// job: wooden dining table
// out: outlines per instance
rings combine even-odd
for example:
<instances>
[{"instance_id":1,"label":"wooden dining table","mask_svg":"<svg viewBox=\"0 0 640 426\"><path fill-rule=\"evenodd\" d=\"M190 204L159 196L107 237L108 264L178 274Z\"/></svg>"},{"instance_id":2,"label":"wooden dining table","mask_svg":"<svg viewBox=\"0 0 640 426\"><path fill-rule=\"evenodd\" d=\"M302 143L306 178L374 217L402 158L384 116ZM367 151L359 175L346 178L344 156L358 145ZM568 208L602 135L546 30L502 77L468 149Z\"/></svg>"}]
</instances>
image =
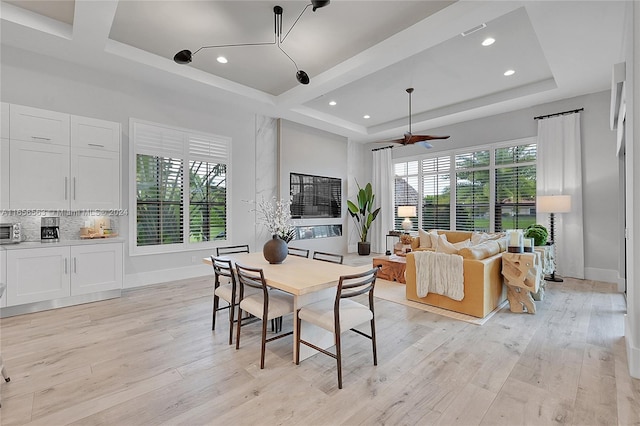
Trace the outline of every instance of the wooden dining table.
<instances>
[{"instance_id":1,"label":"wooden dining table","mask_svg":"<svg viewBox=\"0 0 640 426\"><path fill-rule=\"evenodd\" d=\"M336 289L340 276L361 273L372 268L368 265L358 267L333 263L296 256L289 255L281 264L271 264L266 260L261 252L253 253L239 253L218 256L221 258L230 260L234 263L253 268L262 268L267 285L293 295L294 299L294 337L297 330L297 310L305 305L328 298L335 298ZM302 338L312 342L322 348L328 348L334 345L333 334L312 324L305 324L302 331ZM311 348L303 345L301 347L300 359L304 359L318 352ZM204 258L202 262L211 265L211 258ZM293 345L293 360L295 360L296 346L294 340Z\"/></svg>"}]
</instances>

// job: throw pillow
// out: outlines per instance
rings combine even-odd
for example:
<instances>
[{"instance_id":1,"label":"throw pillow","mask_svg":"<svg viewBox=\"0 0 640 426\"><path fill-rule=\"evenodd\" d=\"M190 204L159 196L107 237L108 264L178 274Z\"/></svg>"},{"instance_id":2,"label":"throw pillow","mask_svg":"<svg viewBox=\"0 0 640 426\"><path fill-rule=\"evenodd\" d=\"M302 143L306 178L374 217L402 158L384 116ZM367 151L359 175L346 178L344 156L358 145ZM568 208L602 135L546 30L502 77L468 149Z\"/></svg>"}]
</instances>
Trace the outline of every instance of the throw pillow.
<instances>
[{"instance_id":1,"label":"throw pillow","mask_svg":"<svg viewBox=\"0 0 640 426\"><path fill-rule=\"evenodd\" d=\"M502 252L503 251L498 241L493 240L489 240L477 245L464 248L460 249L458 254L462 256L465 259L472 259L481 260L492 256Z\"/></svg>"},{"instance_id":2,"label":"throw pillow","mask_svg":"<svg viewBox=\"0 0 640 426\"><path fill-rule=\"evenodd\" d=\"M440 236L436 230L431 230L429 231L429 235L431 242L431 247L436 249L439 241L439 238ZM445 238L446 240L446 236L445 234Z\"/></svg>"},{"instance_id":3,"label":"throw pillow","mask_svg":"<svg viewBox=\"0 0 640 426\"><path fill-rule=\"evenodd\" d=\"M490 235L486 233L482 232L475 232L475 230L472 234L471 239L471 245L475 245L480 244L490 239Z\"/></svg>"},{"instance_id":4,"label":"throw pillow","mask_svg":"<svg viewBox=\"0 0 640 426\"><path fill-rule=\"evenodd\" d=\"M450 254L457 254L459 249L455 247L455 245L449 242L445 234L441 234L439 238L436 248L436 252L438 252Z\"/></svg>"},{"instance_id":5,"label":"throw pillow","mask_svg":"<svg viewBox=\"0 0 640 426\"><path fill-rule=\"evenodd\" d=\"M431 238L428 232L421 229L418 230L419 236L419 247L422 248L431 248L432 246L431 242Z\"/></svg>"}]
</instances>

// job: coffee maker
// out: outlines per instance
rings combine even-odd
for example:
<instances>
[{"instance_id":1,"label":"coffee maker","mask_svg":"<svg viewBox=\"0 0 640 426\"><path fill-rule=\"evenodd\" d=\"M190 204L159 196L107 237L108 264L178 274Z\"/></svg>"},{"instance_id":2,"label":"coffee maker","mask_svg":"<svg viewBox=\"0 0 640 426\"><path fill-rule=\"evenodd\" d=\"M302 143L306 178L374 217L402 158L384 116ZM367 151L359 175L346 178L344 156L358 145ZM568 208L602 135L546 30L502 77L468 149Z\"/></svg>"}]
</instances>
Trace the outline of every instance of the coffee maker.
<instances>
[{"instance_id":1,"label":"coffee maker","mask_svg":"<svg viewBox=\"0 0 640 426\"><path fill-rule=\"evenodd\" d=\"M59 242L59 235L60 217L42 217L41 220L41 242Z\"/></svg>"}]
</instances>

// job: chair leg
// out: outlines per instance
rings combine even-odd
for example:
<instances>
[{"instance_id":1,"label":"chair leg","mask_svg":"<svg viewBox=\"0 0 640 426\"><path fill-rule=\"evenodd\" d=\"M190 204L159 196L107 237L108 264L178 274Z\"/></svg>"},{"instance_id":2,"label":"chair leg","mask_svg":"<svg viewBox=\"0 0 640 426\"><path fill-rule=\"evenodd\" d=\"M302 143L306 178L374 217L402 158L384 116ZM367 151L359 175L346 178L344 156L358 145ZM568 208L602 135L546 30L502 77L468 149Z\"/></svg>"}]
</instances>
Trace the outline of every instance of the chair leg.
<instances>
[{"instance_id":1,"label":"chair leg","mask_svg":"<svg viewBox=\"0 0 640 426\"><path fill-rule=\"evenodd\" d=\"M264 370L264 365L266 346L267 323L267 319L263 319L262 322L262 326L261 347L261 357L260 368ZM272 321L272 326L273 324L273 319Z\"/></svg>"},{"instance_id":2,"label":"chair leg","mask_svg":"<svg viewBox=\"0 0 640 426\"><path fill-rule=\"evenodd\" d=\"M232 345L233 329L234 322L235 306L233 306L230 302L229 311L229 345Z\"/></svg>"},{"instance_id":3,"label":"chair leg","mask_svg":"<svg viewBox=\"0 0 640 426\"><path fill-rule=\"evenodd\" d=\"M296 349L295 364L299 366L300 356L300 350L301 328L301 320L297 314L296 317L296 330L295 341ZM299 314L299 309L298 312Z\"/></svg>"},{"instance_id":4,"label":"chair leg","mask_svg":"<svg viewBox=\"0 0 640 426\"><path fill-rule=\"evenodd\" d=\"M242 310L238 305L238 318L236 334L236 350L240 349L239 348L240 342L240 335L242 319Z\"/></svg>"},{"instance_id":5,"label":"chair leg","mask_svg":"<svg viewBox=\"0 0 640 426\"><path fill-rule=\"evenodd\" d=\"M214 294L213 299L213 303L212 322L212 330L215 330L216 320L216 315L219 305L219 297Z\"/></svg>"},{"instance_id":6,"label":"chair leg","mask_svg":"<svg viewBox=\"0 0 640 426\"><path fill-rule=\"evenodd\" d=\"M333 333L335 333L336 350L337 370L338 378L338 385L339 389L342 389L342 373L341 350L341 345L340 334L339 330Z\"/></svg>"},{"instance_id":7,"label":"chair leg","mask_svg":"<svg viewBox=\"0 0 640 426\"><path fill-rule=\"evenodd\" d=\"M376 319L372 318L371 323L371 337L373 349L373 355L374 365L378 366L377 365L377 348L376 339L375 324L375 320Z\"/></svg>"}]
</instances>

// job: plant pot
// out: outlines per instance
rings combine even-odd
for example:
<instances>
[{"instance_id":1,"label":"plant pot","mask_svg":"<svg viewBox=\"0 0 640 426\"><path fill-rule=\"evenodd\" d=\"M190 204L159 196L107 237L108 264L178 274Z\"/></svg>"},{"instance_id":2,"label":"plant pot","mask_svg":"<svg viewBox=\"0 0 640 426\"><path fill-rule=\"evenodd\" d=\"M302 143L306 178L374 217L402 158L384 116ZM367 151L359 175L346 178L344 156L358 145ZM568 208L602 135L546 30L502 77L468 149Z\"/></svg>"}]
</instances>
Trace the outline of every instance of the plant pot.
<instances>
[{"instance_id":1,"label":"plant pot","mask_svg":"<svg viewBox=\"0 0 640 426\"><path fill-rule=\"evenodd\" d=\"M271 240L266 242L263 247L263 255L266 260L271 264L279 264L283 262L286 258L288 253L288 247L287 243L276 235L274 235Z\"/></svg>"},{"instance_id":2,"label":"plant pot","mask_svg":"<svg viewBox=\"0 0 640 426\"><path fill-rule=\"evenodd\" d=\"M358 242L358 254L361 255L369 255L370 253L370 242Z\"/></svg>"}]
</instances>

